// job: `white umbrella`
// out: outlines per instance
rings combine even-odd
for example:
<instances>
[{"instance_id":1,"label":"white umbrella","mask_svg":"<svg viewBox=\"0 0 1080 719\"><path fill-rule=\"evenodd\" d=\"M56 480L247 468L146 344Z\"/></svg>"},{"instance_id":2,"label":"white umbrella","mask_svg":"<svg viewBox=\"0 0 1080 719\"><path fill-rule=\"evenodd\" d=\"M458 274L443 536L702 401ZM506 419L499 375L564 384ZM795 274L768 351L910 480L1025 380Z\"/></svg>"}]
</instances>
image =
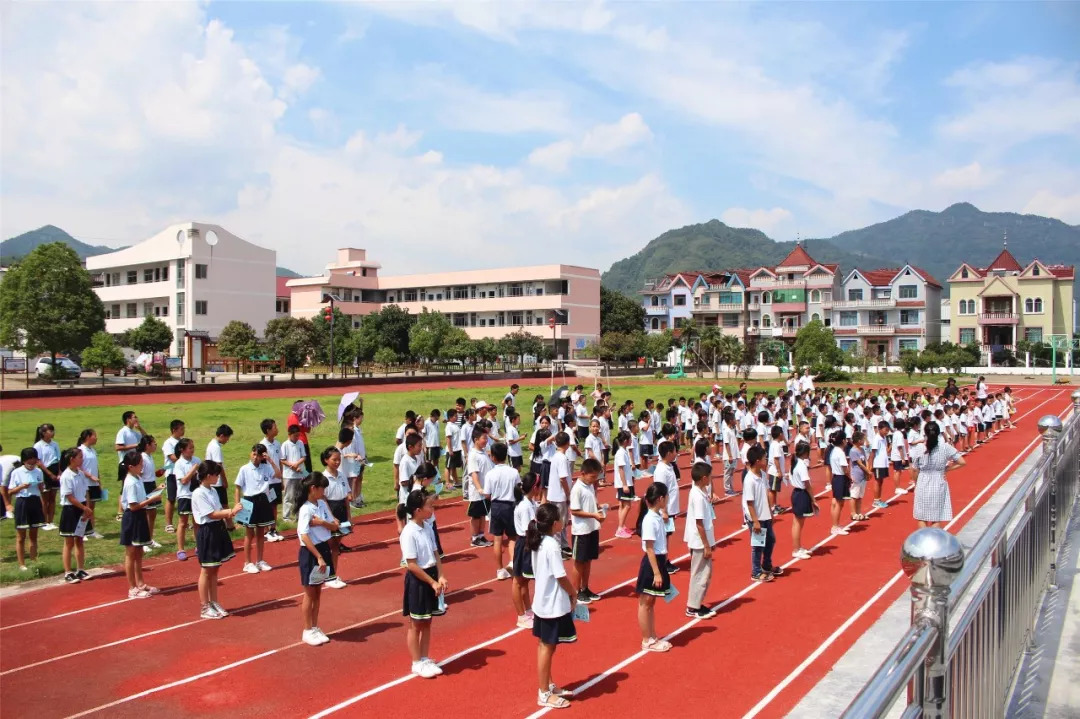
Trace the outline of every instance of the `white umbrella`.
<instances>
[{"instance_id":1,"label":"white umbrella","mask_svg":"<svg viewBox=\"0 0 1080 719\"><path fill-rule=\"evenodd\" d=\"M338 422L340 422L345 412L359 397L359 392L349 392L344 394L343 394L338 406L337 415Z\"/></svg>"}]
</instances>

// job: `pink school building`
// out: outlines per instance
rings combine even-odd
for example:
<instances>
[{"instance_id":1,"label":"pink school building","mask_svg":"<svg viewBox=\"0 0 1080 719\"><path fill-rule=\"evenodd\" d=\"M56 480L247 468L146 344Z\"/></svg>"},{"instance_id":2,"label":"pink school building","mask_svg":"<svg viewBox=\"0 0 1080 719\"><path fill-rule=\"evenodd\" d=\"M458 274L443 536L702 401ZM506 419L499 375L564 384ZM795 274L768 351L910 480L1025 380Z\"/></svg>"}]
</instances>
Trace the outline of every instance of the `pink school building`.
<instances>
[{"instance_id":1,"label":"pink school building","mask_svg":"<svg viewBox=\"0 0 1080 719\"><path fill-rule=\"evenodd\" d=\"M381 264L368 260L364 249L342 248L322 276L288 280L291 315L297 317L313 317L324 307L323 296L329 294L336 296L336 306L353 318L354 327L359 327L361 316L379 311L384 305L395 304L413 314L419 314L424 308L443 313L455 326L463 328L474 339L486 337L497 339L520 329L541 337L550 344L554 335L557 356L565 358L577 357L588 344L600 340L600 272L596 269L561 264L392 276L380 275ZM554 331L549 324L554 319Z\"/></svg>"}]
</instances>

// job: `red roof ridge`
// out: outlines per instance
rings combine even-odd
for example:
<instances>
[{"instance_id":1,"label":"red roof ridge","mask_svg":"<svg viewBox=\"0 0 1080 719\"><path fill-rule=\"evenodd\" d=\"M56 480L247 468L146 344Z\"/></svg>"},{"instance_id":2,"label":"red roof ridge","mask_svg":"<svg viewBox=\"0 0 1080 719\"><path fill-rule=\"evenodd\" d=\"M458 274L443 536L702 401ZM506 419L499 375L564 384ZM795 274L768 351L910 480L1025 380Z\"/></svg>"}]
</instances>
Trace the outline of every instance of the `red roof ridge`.
<instances>
[{"instance_id":1,"label":"red roof ridge","mask_svg":"<svg viewBox=\"0 0 1080 719\"><path fill-rule=\"evenodd\" d=\"M807 252L798 241L795 247L776 267L809 266L813 266L818 264Z\"/></svg>"}]
</instances>

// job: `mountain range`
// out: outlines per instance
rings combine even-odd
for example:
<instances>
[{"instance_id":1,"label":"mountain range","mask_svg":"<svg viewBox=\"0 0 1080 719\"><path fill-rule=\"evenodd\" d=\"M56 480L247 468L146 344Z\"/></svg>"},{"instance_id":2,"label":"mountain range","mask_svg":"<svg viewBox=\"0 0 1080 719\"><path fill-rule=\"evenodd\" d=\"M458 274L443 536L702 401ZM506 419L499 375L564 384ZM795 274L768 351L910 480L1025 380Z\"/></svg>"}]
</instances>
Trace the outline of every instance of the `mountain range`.
<instances>
[{"instance_id":1,"label":"mountain range","mask_svg":"<svg viewBox=\"0 0 1080 719\"><path fill-rule=\"evenodd\" d=\"M938 212L915 210L888 221L822 239L810 239L802 242L810 255L818 261L839 263L844 273L853 268L898 267L910 262L927 270L948 290L946 279L965 261L983 267L999 253L1004 243L1023 265L1035 258L1049 264L1080 264L1080 226L1072 226L1053 218L1013 213L983 212L969 203L958 203ZM604 286L635 296L646 280L681 270L720 270L776 264L793 248L794 242L776 242L757 229L733 228L715 220L664 232L638 253L614 263L602 276Z\"/></svg>"},{"instance_id":2,"label":"mountain range","mask_svg":"<svg viewBox=\"0 0 1080 719\"><path fill-rule=\"evenodd\" d=\"M88 244L78 240L62 229L52 225L47 225L0 242L0 266L6 266L26 255L41 244L60 241L72 247L80 258L84 260L88 257L112 252L122 248ZM299 273L284 267L277 267L277 276L291 278L302 277Z\"/></svg>"}]
</instances>

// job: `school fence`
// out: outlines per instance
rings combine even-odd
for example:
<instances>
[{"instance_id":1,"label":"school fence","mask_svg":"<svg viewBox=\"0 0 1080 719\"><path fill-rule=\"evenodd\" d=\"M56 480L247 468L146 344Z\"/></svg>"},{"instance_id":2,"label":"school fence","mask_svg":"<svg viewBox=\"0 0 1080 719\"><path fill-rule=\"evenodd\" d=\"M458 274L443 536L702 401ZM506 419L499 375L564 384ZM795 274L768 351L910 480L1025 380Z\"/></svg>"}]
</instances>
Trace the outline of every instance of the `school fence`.
<instances>
[{"instance_id":1,"label":"school fence","mask_svg":"<svg viewBox=\"0 0 1080 719\"><path fill-rule=\"evenodd\" d=\"M950 533L934 528L919 529L907 538L902 549L902 567L911 580L912 625L842 716L846 719L876 719L889 713L898 700L903 701L902 718L979 719L1003 716L1013 681L1025 652L1030 646L1045 591L1056 584L1058 545L1072 511L1080 475L1080 390L1072 393L1073 409L1064 424L1056 415L1045 416L1038 422L1043 444L1040 457L969 552Z\"/></svg>"}]
</instances>

